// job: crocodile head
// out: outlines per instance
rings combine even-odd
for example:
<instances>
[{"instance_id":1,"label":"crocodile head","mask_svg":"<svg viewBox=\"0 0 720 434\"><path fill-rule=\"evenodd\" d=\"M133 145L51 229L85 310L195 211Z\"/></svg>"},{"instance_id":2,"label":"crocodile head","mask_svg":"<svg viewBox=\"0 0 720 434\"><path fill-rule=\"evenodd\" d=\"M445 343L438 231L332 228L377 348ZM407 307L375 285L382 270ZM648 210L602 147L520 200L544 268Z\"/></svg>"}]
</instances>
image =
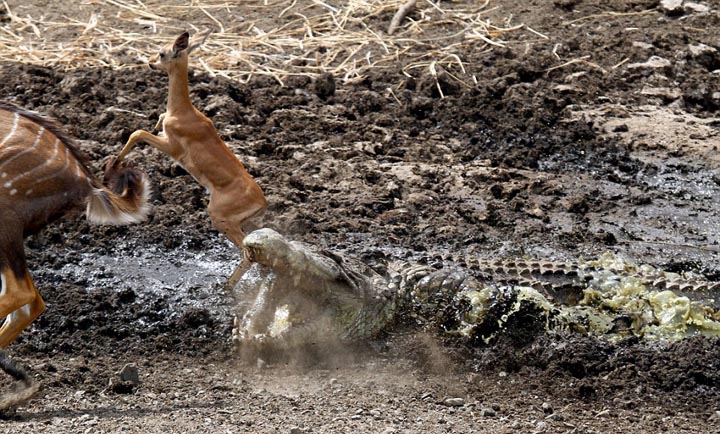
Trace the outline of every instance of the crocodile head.
<instances>
[{"instance_id":1,"label":"crocodile head","mask_svg":"<svg viewBox=\"0 0 720 434\"><path fill-rule=\"evenodd\" d=\"M316 252L309 245L299 242L286 240L280 233L268 228L264 228L252 232L246 236L243 242L247 255L250 261L272 269L274 274L287 278L293 278L298 280L298 289L305 291L310 291L314 288L326 289L328 283L337 280L343 281L345 277L342 265L336 260ZM349 280L342 283L354 285L355 281ZM309 284L314 281L316 285Z\"/></svg>"},{"instance_id":2,"label":"crocodile head","mask_svg":"<svg viewBox=\"0 0 720 434\"><path fill-rule=\"evenodd\" d=\"M352 340L371 336L376 333L392 318L395 305L387 279L363 263L342 257L330 252L322 252L307 244L295 241L290 241L272 229L264 228L248 234L243 242L247 257L253 264L235 286L234 291L237 301L238 313L233 336L240 344L261 341L282 346L293 346L318 343L323 341Z\"/></svg>"}]
</instances>

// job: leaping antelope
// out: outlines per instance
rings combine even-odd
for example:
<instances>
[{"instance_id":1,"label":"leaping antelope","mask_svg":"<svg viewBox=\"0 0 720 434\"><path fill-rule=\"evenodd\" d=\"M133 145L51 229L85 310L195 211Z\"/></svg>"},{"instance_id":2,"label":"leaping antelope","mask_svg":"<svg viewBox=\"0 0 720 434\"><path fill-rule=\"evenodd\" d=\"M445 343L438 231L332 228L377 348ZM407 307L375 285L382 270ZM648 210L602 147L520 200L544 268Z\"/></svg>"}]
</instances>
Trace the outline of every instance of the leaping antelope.
<instances>
[{"instance_id":1,"label":"leaping antelope","mask_svg":"<svg viewBox=\"0 0 720 434\"><path fill-rule=\"evenodd\" d=\"M163 47L149 59L149 67L164 71L169 75L169 92L166 112L161 116L154 129L163 131L164 135L155 135L143 130L133 132L117 157L119 163L137 143L146 142L168 155L178 163L210 192L208 212L213 225L230 239L238 248L243 249L242 241L250 228L254 229L255 219L264 213L267 203L263 192L242 163L233 153L221 138L210 119L193 106L190 98L188 84L188 55L203 43L211 31L207 30L189 37L188 31L181 34L173 43ZM231 279L239 276L238 268Z\"/></svg>"},{"instance_id":2,"label":"leaping antelope","mask_svg":"<svg viewBox=\"0 0 720 434\"><path fill-rule=\"evenodd\" d=\"M148 200L150 189L146 175L135 169L114 163L114 158L108 162L103 182L94 177L70 139L51 121L37 114L0 101L0 319L4 318L0 331L0 348L7 348L27 326L43 312L45 305L29 274L24 251L24 238L39 231L52 221L69 211L85 206L88 219L94 223L122 225L143 221L149 210ZM26 376L12 374L12 364L4 360L4 353L0 352L0 368L22 381Z\"/></svg>"}]
</instances>

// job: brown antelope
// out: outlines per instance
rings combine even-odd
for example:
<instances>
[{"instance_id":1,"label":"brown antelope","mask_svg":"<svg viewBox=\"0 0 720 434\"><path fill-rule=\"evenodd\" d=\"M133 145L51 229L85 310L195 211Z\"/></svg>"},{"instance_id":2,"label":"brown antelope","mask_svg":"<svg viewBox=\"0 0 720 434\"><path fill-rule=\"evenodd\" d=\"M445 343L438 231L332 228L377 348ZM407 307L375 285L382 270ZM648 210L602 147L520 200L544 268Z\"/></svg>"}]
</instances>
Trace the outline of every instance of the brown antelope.
<instances>
[{"instance_id":1,"label":"brown antelope","mask_svg":"<svg viewBox=\"0 0 720 434\"><path fill-rule=\"evenodd\" d=\"M144 220L149 210L148 199L150 191L147 177L139 171L114 163L114 158L108 162L103 183L93 176L71 140L52 122L31 112L0 101L0 319L5 318L0 329L0 348L7 348L25 328L44 311L45 305L29 274L24 251L24 237L38 232L49 223L69 211L85 206L87 217L91 222L122 225Z\"/></svg>"},{"instance_id":2,"label":"brown antelope","mask_svg":"<svg viewBox=\"0 0 720 434\"><path fill-rule=\"evenodd\" d=\"M253 219L263 214L267 206L264 194L242 163L232 152L218 134L211 120L193 106L189 95L188 78L188 55L203 43L211 31L207 30L196 34L191 39L187 32L180 35L173 43L163 47L149 59L149 68L165 71L169 77L169 92L166 112L162 114L154 129L163 133L156 136L144 130L134 131L118 156L117 161L121 161L137 143L146 142L168 155L178 163L210 192L208 211L212 224L241 249L246 230L254 224Z\"/></svg>"}]
</instances>

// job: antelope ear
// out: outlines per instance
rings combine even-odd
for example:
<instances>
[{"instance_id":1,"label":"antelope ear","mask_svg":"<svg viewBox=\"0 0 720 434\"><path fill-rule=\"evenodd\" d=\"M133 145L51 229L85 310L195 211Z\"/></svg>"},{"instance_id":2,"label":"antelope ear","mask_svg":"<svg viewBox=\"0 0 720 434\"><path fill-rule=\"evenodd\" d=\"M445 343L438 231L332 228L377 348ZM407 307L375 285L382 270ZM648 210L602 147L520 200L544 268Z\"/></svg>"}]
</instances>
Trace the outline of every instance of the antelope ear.
<instances>
[{"instance_id":1,"label":"antelope ear","mask_svg":"<svg viewBox=\"0 0 720 434\"><path fill-rule=\"evenodd\" d=\"M202 45L210 33L212 33L212 29L207 28L203 30L194 34L190 39L189 44L188 53L190 53L198 47Z\"/></svg>"},{"instance_id":2,"label":"antelope ear","mask_svg":"<svg viewBox=\"0 0 720 434\"><path fill-rule=\"evenodd\" d=\"M173 47L173 57L176 57L179 52L188 48L189 38L189 32L185 32L176 38Z\"/></svg>"}]
</instances>

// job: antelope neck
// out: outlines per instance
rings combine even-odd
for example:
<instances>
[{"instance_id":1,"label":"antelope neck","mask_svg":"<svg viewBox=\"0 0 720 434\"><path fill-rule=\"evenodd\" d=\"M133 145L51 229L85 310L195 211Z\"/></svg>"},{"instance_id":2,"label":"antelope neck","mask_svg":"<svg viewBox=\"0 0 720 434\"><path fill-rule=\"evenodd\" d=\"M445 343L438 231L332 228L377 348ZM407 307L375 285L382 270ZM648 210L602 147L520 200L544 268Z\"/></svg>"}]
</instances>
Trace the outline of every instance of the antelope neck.
<instances>
[{"instance_id":1,"label":"antelope neck","mask_svg":"<svg viewBox=\"0 0 720 434\"><path fill-rule=\"evenodd\" d=\"M169 73L169 94L167 104L167 111L178 113L185 111L192 106L189 94L189 84L187 68L179 67Z\"/></svg>"}]
</instances>

